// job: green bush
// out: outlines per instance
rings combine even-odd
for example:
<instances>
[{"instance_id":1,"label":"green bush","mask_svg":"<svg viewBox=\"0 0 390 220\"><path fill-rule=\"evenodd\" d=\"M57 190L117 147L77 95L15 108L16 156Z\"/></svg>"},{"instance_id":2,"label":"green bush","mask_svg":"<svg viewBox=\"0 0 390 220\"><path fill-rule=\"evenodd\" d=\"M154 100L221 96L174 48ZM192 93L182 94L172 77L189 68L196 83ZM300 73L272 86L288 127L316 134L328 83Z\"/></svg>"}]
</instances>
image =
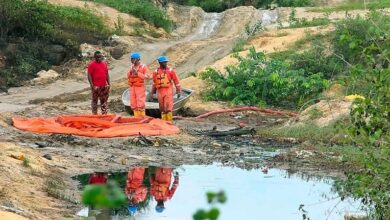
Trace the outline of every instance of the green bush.
<instances>
[{"instance_id":1,"label":"green bush","mask_svg":"<svg viewBox=\"0 0 390 220\"><path fill-rule=\"evenodd\" d=\"M0 14L0 37L4 39L10 37L21 37L33 40L47 40L54 41L63 40L60 34L69 33L70 31L72 37L79 39L79 31L86 33L92 32L95 34L108 35L108 31L101 18L96 16L91 12L82 9L51 5L44 1L33 0L29 1L17 0L5 0L0 2L0 11L5 12Z\"/></svg>"},{"instance_id":2,"label":"green bush","mask_svg":"<svg viewBox=\"0 0 390 220\"><path fill-rule=\"evenodd\" d=\"M336 27L336 31L334 33L333 40L332 42L334 46L335 53L341 56L348 62L352 64L358 64L362 59L362 50L370 50L371 45L375 44L375 41L382 42L386 39L385 31L390 28L390 16L377 12L373 12L369 14L368 20L362 17L352 18L348 18L338 23Z\"/></svg>"},{"instance_id":3,"label":"green bush","mask_svg":"<svg viewBox=\"0 0 390 220\"><path fill-rule=\"evenodd\" d=\"M303 52L302 53L290 55L288 58L291 62L291 68L297 70L301 69L305 70L306 76L310 75L314 73L319 73L319 72L323 73L326 79L335 79L339 74L344 74L346 70L346 66L344 62L337 57L332 54L326 54L326 46L324 45L323 38L318 38L313 41L311 47Z\"/></svg>"},{"instance_id":4,"label":"green bush","mask_svg":"<svg viewBox=\"0 0 390 220\"><path fill-rule=\"evenodd\" d=\"M353 172L349 172L345 181L339 181L336 186L337 190L344 196L352 196L362 200L369 208L373 208L371 219L390 219L390 171L389 173L390 162L390 72L389 68L390 44L389 34L390 16L374 12L366 19L360 18L348 19L340 24L336 30L335 44L341 48L337 48L338 53L343 55L345 60L351 61L350 76L350 93L357 93L364 97L355 100L351 108L351 126L348 127L349 134L357 151L362 151L362 156L358 158L346 157L346 161L358 161L359 168Z\"/></svg>"},{"instance_id":5,"label":"green bush","mask_svg":"<svg viewBox=\"0 0 390 220\"><path fill-rule=\"evenodd\" d=\"M84 189L82 193L82 204L87 205L97 208L117 208L123 206L127 202L127 198L122 189L114 182L109 182L108 184L100 185L87 185Z\"/></svg>"},{"instance_id":6,"label":"green bush","mask_svg":"<svg viewBox=\"0 0 390 220\"><path fill-rule=\"evenodd\" d=\"M49 68L49 54L42 49L51 44L58 44L64 46L67 51L67 58L77 54L80 42L96 42L97 38L106 38L110 31L104 24L102 19L91 12L82 9L51 5L45 1L35 0L26 1L22 0L1 0L0 5L0 41L4 47L9 43L17 44L17 50L7 55L7 68L0 71L0 81L9 86L17 86L22 84L24 80L28 80L34 77L38 71Z\"/></svg>"},{"instance_id":7,"label":"green bush","mask_svg":"<svg viewBox=\"0 0 390 220\"><path fill-rule=\"evenodd\" d=\"M324 89L328 87L329 82L325 79L321 73L312 74L306 77L304 70L291 70L290 65L277 60L267 60L264 54L256 52L252 47L248 56L244 58L237 55L236 57L239 61L239 64L235 66L228 66L226 69L226 76L220 72L210 68L201 74L201 78L208 82L209 88L204 94L205 100L216 100L229 101L236 105L263 105L265 104L280 107L285 107L296 108L309 100L315 99Z\"/></svg>"},{"instance_id":8,"label":"green bush","mask_svg":"<svg viewBox=\"0 0 390 220\"><path fill-rule=\"evenodd\" d=\"M94 2L98 2L107 5L125 13L131 14L148 22L156 26L157 27L161 27L168 32L170 32L172 27L172 22L167 15L163 10L159 8L149 0L93 0Z\"/></svg>"}]
</instances>

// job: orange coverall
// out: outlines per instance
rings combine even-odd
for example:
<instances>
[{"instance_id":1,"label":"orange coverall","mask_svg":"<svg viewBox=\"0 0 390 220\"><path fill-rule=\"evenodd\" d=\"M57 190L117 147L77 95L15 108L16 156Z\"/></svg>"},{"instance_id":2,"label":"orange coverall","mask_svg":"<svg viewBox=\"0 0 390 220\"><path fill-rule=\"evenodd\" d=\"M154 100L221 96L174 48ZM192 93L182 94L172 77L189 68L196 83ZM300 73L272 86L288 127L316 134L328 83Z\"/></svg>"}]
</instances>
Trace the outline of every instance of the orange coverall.
<instances>
[{"instance_id":1,"label":"orange coverall","mask_svg":"<svg viewBox=\"0 0 390 220\"><path fill-rule=\"evenodd\" d=\"M127 75L130 95L130 104L131 108L133 111L135 116L145 115L145 103L146 99L145 84L145 79L150 79L149 71L146 65L142 63L139 63L136 67L133 63L131 66L129 71Z\"/></svg>"},{"instance_id":2,"label":"orange coverall","mask_svg":"<svg viewBox=\"0 0 390 220\"><path fill-rule=\"evenodd\" d=\"M146 168L139 167L129 170L128 172L125 190L125 192L129 199L133 204L138 204L143 201L145 200L147 193L147 189L143 184L145 169Z\"/></svg>"},{"instance_id":3,"label":"orange coverall","mask_svg":"<svg viewBox=\"0 0 390 220\"><path fill-rule=\"evenodd\" d=\"M165 70L160 67L153 72L153 80L152 93L157 92L158 95L159 107L162 114L162 119L168 121L172 121L173 101L174 92L173 91L173 84L175 84L176 89L176 93L181 93L181 88L180 84L179 79L176 73L172 68L168 67Z\"/></svg>"},{"instance_id":4,"label":"orange coverall","mask_svg":"<svg viewBox=\"0 0 390 220\"><path fill-rule=\"evenodd\" d=\"M164 202L172 198L179 184L179 180L178 177L175 177L171 188L170 188L173 169L171 168L158 168L157 167L155 176L151 176L151 194L155 199L157 201L164 201Z\"/></svg>"}]
</instances>

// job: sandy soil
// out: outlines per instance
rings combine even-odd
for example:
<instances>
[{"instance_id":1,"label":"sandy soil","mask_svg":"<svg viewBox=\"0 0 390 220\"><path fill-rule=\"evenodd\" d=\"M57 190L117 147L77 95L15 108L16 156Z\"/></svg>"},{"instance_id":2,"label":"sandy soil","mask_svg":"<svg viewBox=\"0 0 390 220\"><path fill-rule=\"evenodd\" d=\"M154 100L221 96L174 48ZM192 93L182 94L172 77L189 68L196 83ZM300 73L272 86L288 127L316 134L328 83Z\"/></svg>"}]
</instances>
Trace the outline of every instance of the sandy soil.
<instances>
[{"instance_id":1,"label":"sandy soil","mask_svg":"<svg viewBox=\"0 0 390 220\"><path fill-rule=\"evenodd\" d=\"M24 217L10 212L0 211L0 219L15 220L26 220L28 219Z\"/></svg>"}]
</instances>

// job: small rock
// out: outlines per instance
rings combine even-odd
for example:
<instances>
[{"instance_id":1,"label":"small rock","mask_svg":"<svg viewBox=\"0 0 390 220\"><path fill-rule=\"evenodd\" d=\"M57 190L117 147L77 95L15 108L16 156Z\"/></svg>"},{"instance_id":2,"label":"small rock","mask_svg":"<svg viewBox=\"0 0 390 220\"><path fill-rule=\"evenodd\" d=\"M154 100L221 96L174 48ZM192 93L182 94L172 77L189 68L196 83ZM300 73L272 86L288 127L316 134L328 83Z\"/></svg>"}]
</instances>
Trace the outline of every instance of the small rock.
<instances>
[{"instance_id":1,"label":"small rock","mask_svg":"<svg viewBox=\"0 0 390 220\"><path fill-rule=\"evenodd\" d=\"M43 84L51 82L55 80L59 77L59 75L56 71L52 70L48 70L48 71L43 70L37 73L38 77L33 79L32 82L35 84Z\"/></svg>"},{"instance_id":2,"label":"small rock","mask_svg":"<svg viewBox=\"0 0 390 220\"><path fill-rule=\"evenodd\" d=\"M42 156L48 160L52 160L52 156L50 154L46 154Z\"/></svg>"},{"instance_id":3,"label":"small rock","mask_svg":"<svg viewBox=\"0 0 390 220\"><path fill-rule=\"evenodd\" d=\"M115 47L110 51L110 55L115 59L119 59L123 56L124 52L122 48L118 46L119 47Z\"/></svg>"},{"instance_id":4,"label":"small rock","mask_svg":"<svg viewBox=\"0 0 390 220\"><path fill-rule=\"evenodd\" d=\"M222 147L222 144L215 142L213 142L212 145L214 147Z\"/></svg>"},{"instance_id":5,"label":"small rock","mask_svg":"<svg viewBox=\"0 0 390 220\"><path fill-rule=\"evenodd\" d=\"M288 138L284 139L284 141L295 144L296 143L298 143L297 139L293 138Z\"/></svg>"},{"instance_id":6,"label":"small rock","mask_svg":"<svg viewBox=\"0 0 390 220\"><path fill-rule=\"evenodd\" d=\"M266 166L262 166L264 167L261 167L261 171L265 174L267 174L269 170L270 169Z\"/></svg>"},{"instance_id":7,"label":"small rock","mask_svg":"<svg viewBox=\"0 0 390 220\"><path fill-rule=\"evenodd\" d=\"M44 142L37 142L35 143L38 147L39 148L43 148L48 147L46 145L48 144Z\"/></svg>"}]
</instances>

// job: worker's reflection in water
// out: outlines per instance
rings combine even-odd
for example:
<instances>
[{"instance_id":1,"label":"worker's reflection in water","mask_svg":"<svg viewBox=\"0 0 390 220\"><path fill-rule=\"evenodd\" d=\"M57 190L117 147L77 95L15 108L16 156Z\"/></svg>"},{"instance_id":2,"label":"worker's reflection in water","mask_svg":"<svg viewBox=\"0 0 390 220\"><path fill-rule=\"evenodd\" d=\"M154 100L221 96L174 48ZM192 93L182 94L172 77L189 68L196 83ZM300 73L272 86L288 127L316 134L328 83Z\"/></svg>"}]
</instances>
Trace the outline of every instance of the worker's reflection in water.
<instances>
[{"instance_id":1,"label":"worker's reflection in water","mask_svg":"<svg viewBox=\"0 0 390 220\"><path fill-rule=\"evenodd\" d=\"M154 172L150 174L150 182L151 186L150 188L150 192L152 196L157 202L155 209L158 213L162 213L165 209L164 202L171 199L173 196L179 184L179 177L177 172L175 172L174 179L174 180L172 184L173 168L167 168L157 167Z\"/></svg>"},{"instance_id":2,"label":"worker's reflection in water","mask_svg":"<svg viewBox=\"0 0 390 220\"><path fill-rule=\"evenodd\" d=\"M147 194L147 189L145 185L144 184L145 168L141 167L136 167L129 170L127 176L126 184L125 188L125 192L128 198L129 202L129 204L127 208L129 212L129 213L134 214L133 215L137 213L139 208L139 204L144 201L145 201Z\"/></svg>"},{"instance_id":3,"label":"worker's reflection in water","mask_svg":"<svg viewBox=\"0 0 390 220\"><path fill-rule=\"evenodd\" d=\"M107 184L107 182L109 174L105 172L95 172L91 174L88 181L88 184L93 185L102 185ZM110 209L105 209L99 208L101 209L96 209L96 207L92 206L88 210L88 216L94 216L96 220L105 220L110 219Z\"/></svg>"}]
</instances>

